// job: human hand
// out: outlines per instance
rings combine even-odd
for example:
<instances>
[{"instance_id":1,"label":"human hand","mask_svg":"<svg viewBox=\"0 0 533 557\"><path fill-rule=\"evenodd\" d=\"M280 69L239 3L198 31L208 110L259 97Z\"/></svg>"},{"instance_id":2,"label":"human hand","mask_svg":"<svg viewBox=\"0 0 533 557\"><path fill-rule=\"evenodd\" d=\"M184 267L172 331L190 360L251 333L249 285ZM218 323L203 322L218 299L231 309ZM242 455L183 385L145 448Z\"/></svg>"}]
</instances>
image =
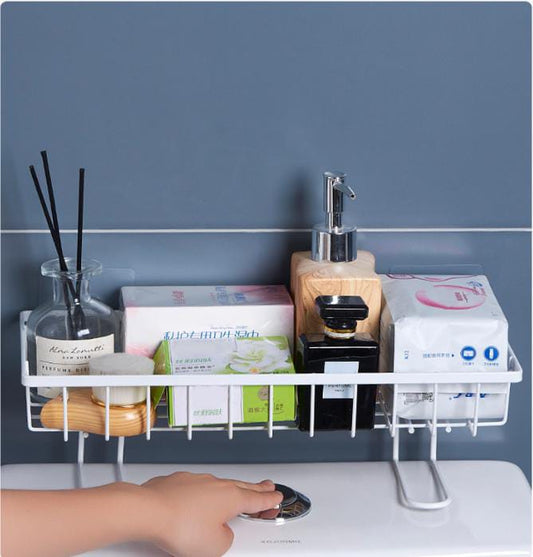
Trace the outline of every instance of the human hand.
<instances>
[{"instance_id":1,"label":"human hand","mask_svg":"<svg viewBox=\"0 0 533 557\"><path fill-rule=\"evenodd\" d=\"M258 513L275 507L281 503L283 495L275 490L273 482L266 480L259 483L251 483L234 480L220 479L208 474L194 474L186 472L180 472L167 476L154 478L145 483L141 487L149 497L149 507L154 527L152 542L175 557L217 557L224 554L230 547L233 541L233 532L226 523L240 513Z\"/></svg>"}]
</instances>

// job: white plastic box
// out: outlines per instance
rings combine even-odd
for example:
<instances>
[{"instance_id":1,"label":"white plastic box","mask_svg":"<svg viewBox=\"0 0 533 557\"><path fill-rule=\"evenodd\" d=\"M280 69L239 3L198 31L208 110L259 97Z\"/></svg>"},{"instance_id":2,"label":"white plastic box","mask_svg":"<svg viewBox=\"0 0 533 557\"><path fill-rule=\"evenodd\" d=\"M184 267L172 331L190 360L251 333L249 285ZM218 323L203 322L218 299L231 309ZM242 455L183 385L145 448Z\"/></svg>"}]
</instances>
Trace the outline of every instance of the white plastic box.
<instances>
[{"instance_id":1,"label":"white plastic box","mask_svg":"<svg viewBox=\"0 0 533 557\"><path fill-rule=\"evenodd\" d=\"M121 288L121 301L123 310L124 348L126 352L152 357L161 341L166 340L197 339L201 340L243 338L254 338L262 336L286 336L291 343L293 336L294 308L291 297L283 285L262 286L145 286L125 287Z\"/></svg>"}]
</instances>

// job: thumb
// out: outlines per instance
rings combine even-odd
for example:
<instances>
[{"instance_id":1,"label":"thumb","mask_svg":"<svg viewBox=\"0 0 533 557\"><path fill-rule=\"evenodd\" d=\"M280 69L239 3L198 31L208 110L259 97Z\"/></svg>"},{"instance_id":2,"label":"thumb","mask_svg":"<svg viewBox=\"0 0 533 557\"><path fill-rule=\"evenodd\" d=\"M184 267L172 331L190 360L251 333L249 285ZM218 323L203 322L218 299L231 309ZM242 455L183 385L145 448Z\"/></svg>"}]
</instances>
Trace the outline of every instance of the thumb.
<instances>
[{"instance_id":1,"label":"thumb","mask_svg":"<svg viewBox=\"0 0 533 557\"><path fill-rule=\"evenodd\" d=\"M274 508L280 504L283 499L282 493L275 491L261 492L248 489L241 489L241 497L240 506L237 513L248 513L246 514L256 513Z\"/></svg>"},{"instance_id":2,"label":"thumb","mask_svg":"<svg viewBox=\"0 0 533 557\"><path fill-rule=\"evenodd\" d=\"M226 523L220 526L218 542L217 551L217 555L224 555L230 548L233 542L234 538L234 534L230 527Z\"/></svg>"}]
</instances>

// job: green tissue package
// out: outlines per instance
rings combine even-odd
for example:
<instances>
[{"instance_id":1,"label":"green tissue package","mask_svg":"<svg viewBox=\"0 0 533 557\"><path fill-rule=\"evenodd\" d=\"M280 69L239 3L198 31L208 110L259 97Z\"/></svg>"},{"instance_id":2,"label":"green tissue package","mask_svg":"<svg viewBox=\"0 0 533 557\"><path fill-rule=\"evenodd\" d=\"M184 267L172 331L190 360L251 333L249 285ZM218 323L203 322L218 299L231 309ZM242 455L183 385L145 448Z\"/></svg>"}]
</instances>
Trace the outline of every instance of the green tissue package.
<instances>
[{"instance_id":1,"label":"green tissue package","mask_svg":"<svg viewBox=\"0 0 533 557\"><path fill-rule=\"evenodd\" d=\"M287 338L283 336L270 336L266 337L224 339L218 340L169 340L161 342L154 357L156 374L180 375L295 373ZM209 425L226 424L228 420L228 390L226 386L198 386L190 388L190 396L192 425ZM232 423L255 423L268 421L268 386L236 386L232 388L231 407ZM284 385L274 387L274 399L273 420L277 422L295 420L295 387ZM169 425L176 427L187 425L187 387L169 387L167 394Z\"/></svg>"}]
</instances>

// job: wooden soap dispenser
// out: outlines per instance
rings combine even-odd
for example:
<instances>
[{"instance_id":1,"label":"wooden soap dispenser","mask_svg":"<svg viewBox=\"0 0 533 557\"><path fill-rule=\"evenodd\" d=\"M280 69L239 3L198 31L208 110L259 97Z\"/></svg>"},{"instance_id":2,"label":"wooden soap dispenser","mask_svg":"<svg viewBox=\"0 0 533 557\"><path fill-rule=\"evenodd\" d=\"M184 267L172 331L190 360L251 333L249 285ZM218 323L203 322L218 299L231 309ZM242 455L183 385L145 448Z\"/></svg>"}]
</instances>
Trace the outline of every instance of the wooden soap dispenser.
<instances>
[{"instance_id":1,"label":"wooden soap dispenser","mask_svg":"<svg viewBox=\"0 0 533 557\"><path fill-rule=\"evenodd\" d=\"M344 195L353 201L356 196L352 188L345 184L345 172L327 171L323 176L325 222L314 226L312 232L312 250L308 252L297 252L292 255L291 264L291 291L295 305L295 329L296 341L301 334L322 333L323 324L315 309L315 298L325 295L360 296L369 308L368 318L358 324L358 331L370 333L374 340L379 341L379 323L381 303L381 282L375 271L375 258L369 251L357 251L356 244L357 228L342 223Z\"/></svg>"}]
</instances>

